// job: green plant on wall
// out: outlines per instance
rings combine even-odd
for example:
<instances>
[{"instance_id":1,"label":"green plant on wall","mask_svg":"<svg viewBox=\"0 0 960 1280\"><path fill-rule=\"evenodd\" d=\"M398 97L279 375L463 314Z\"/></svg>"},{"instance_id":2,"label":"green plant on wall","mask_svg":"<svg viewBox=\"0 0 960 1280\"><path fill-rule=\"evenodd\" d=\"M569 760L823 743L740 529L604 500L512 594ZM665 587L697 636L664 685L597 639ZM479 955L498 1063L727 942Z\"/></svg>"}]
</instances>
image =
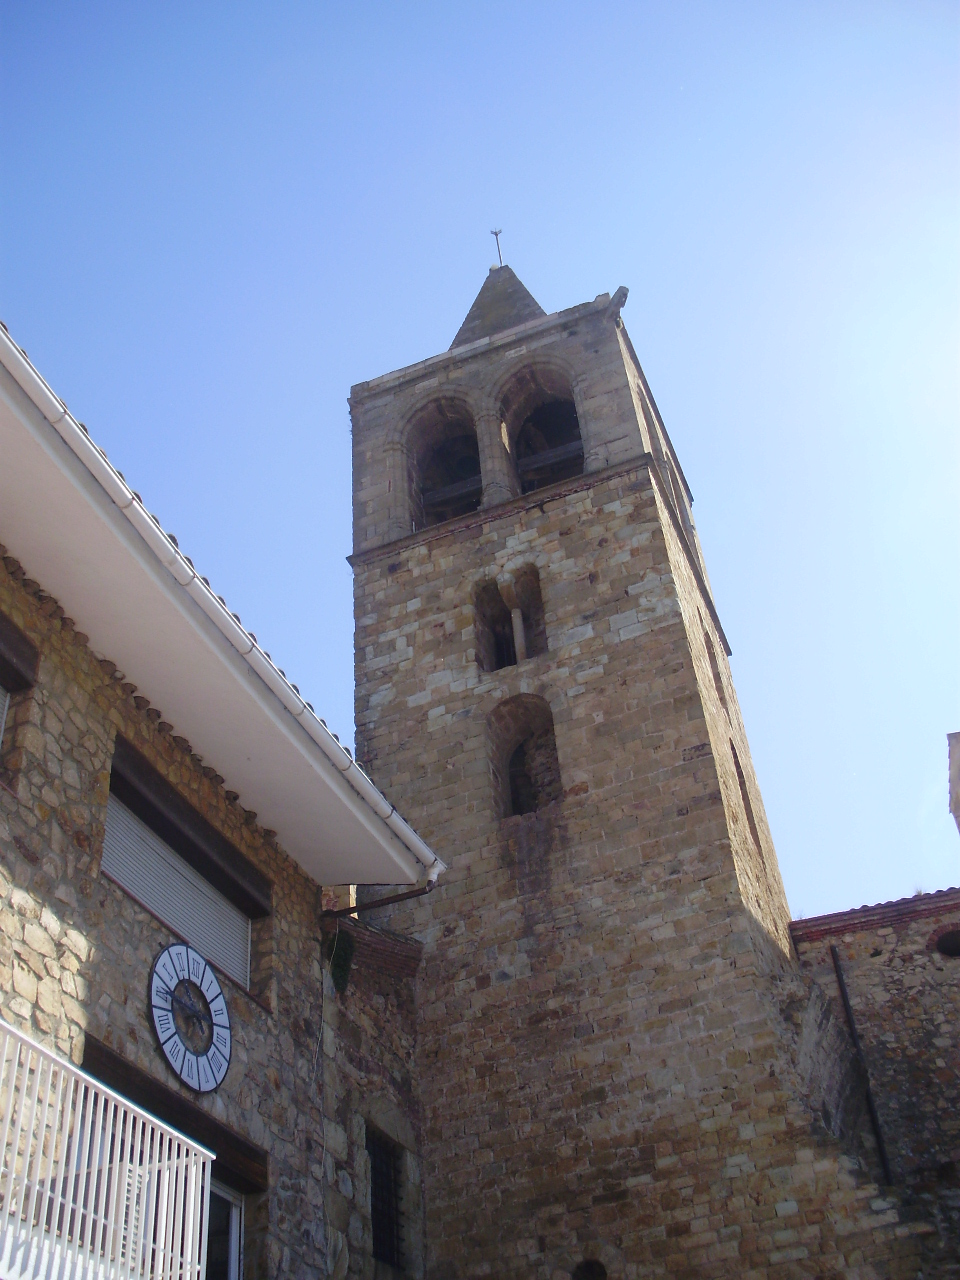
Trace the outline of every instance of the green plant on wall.
<instances>
[{"instance_id":1,"label":"green plant on wall","mask_svg":"<svg viewBox=\"0 0 960 1280\"><path fill-rule=\"evenodd\" d=\"M327 942L326 957L330 965L330 970L332 981L337 992L342 995L347 989L355 948L354 938L347 932L338 930Z\"/></svg>"}]
</instances>

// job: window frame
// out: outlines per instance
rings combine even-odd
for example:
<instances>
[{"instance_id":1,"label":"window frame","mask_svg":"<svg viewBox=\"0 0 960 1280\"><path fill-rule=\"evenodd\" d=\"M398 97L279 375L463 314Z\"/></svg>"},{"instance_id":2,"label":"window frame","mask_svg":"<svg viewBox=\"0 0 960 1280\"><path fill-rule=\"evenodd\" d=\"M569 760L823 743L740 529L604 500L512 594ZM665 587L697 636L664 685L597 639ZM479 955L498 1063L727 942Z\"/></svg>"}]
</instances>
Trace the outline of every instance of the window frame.
<instances>
[{"instance_id":1,"label":"window frame","mask_svg":"<svg viewBox=\"0 0 960 1280\"><path fill-rule=\"evenodd\" d=\"M211 1178L209 1185L211 1199L214 1194L230 1205L230 1223L229 1227L230 1239L227 1280L242 1280L243 1273L244 1211L244 1198L242 1194ZM207 1219L209 1225L209 1212Z\"/></svg>"},{"instance_id":2,"label":"window frame","mask_svg":"<svg viewBox=\"0 0 960 1280\"><path fill-rule=\"evenodd\" d=\"M218 970L246 991L250 989L252 949L252 922L250 916L235 905L119 799L114 791L109 796L100 874L119 887L179 938L195 948ZM192 894L194 911L193 928L187 911L177 919L178 898ZM221 929L212 931L214 937L204 937L204 921L212 918L220 923ZM231 945L218 950L213 941L219 931L230 938ZM154 885L165 880L166 891L155 892Z\"/></svg>"},{"instance_id":3,"label":"window frame","mask_svg":"<svg viewBox=\"0 0 960 1280\"><path fill-rule=\"evenodd\" d=\"M225 897L254 921L272 914L272 883L242 852L199 813L129 741L119 735L115 742L109 790L176 853Z\"/></svg>"},{"instance_id":4,"label":"window frame","mask_svg":"<svg viewBox=\"0 0 960 1280\"><path fill-rule=\"evenodd\" d=\"M398 1273L403 1274L406 1250L403 1196L404 1184L404 1147L368 1122L365 1127L365 1146L370 1166L369 1199L372 1239L372 1256L375 1261L390 1267ZM389 1159L392 1169L391 1186L377 1188L384 1164ZM388 1221L378 1221L378 1213L387 1213ZM384 1234L390 1238L385 1246L383 1238ZM379 1148L377 1155L371 1148Z\"/></svg>"}]
</instances>

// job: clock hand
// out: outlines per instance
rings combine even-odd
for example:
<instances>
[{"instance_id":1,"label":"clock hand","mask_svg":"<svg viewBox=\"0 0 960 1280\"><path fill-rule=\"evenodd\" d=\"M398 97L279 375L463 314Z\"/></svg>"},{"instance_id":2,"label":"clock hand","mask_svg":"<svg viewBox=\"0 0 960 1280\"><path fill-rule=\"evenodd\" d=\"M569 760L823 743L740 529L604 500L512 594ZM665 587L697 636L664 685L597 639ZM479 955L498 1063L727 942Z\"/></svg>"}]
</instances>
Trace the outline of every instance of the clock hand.
<instances>
[{"instance_id":1,"label":"clock hand","mask_svg":"<svg viewBox=\"0 0 960 1280\"><path fill-rule=\"evenodd\" d=\"M207 1023L212 1026L213 1022L212 1016L203 1012L191 999L187 1000L177 995L161 981L160 985L173 1004L177 1005L196 1020L202 1023Z\"/></svg>"}]
</instances>

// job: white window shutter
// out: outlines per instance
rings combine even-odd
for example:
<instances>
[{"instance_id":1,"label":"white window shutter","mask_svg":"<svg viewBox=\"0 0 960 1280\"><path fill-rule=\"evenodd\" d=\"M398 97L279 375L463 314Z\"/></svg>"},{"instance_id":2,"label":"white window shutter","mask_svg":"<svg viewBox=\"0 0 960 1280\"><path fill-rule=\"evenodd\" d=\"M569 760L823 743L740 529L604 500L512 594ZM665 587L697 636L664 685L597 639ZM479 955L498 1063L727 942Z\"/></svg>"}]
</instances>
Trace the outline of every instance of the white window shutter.
<instances>
[{"instance_id":1,"label":"white window shutter","mask_svg":"<svg viewBox=\"0 0 960 1280\"><path fill-rule=\"evenodd\" d=\"M250 954L250 919L226 898L111 793L108 799L106 828L101 870L214 964L245 988L249 986Z\"/></svg>"}]
</instances>

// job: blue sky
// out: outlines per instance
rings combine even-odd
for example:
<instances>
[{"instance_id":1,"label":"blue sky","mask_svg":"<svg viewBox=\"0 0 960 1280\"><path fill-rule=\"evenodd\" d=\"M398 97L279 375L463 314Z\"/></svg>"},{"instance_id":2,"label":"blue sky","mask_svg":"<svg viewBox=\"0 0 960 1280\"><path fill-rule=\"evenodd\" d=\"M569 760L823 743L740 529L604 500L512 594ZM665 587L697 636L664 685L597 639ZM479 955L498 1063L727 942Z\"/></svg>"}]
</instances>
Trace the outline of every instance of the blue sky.
<instances>
[{"instance_id":1,"label":"blue sky","mask_svg":"<svg viewBox=\"0 0 960 1280\"><path fill-rule=\"evenodd\" d=\"M393 5L15 3L0 1L0 314L18 341L213 583L344 738L352 726L349 385L446 349L495 256L489 228L503 227L504 256L548 312L629 285L625 320L696 497L694 509L792 909L806 915L960 884L960 840L946 805L946 732L958 728L958 270L960 10L941 2Z\"/></svg>"}]
</instances>

